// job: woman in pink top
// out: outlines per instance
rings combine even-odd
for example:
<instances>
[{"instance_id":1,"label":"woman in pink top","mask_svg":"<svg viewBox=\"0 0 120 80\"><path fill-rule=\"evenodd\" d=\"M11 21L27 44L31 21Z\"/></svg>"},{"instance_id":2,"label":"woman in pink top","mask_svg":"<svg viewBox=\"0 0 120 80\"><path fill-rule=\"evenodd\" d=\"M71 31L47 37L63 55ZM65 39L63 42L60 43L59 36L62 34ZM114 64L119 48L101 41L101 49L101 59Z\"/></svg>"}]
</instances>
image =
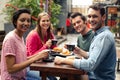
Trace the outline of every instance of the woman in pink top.
<instances>
[{"instance_id":1,"label":"woman in pink top","mask_svg":"<svg viewBox=\"0 0 120 80\"><path fill-rule=\"evenodd\" d=\"M30 11L27 9L20 9L14 13L12 19L13 24L15 28L15 29L7 34L3 42L1 57L1 80L26 80L26 67L27 67L32 63L36 61L41 59L49 57L48 56L48 51L46 50L40 52L32 56L27 58L26 53L26 49L23 38L23 34L28 30L31 24L31 18ZM33 78L32 80L34 80Z\"/></svg>"},{"instance_id":2,"label":"woman in pink top","mask_svg":"<svg viewBox=\"0 0 120 80\"><path fill-rule=\"evenodd\" d=\"M45 12L43 12L38 15L38 19L37 23L36 28L29 33L26 39L27 54L29 56L30 56L36 53L45 49L49 49L54 47L56 46L50 46L52 45L51 40L52 39L54 39L55 38L53 33L52 32L51 27L50 16Z\"/></svg>"}]
</instances>

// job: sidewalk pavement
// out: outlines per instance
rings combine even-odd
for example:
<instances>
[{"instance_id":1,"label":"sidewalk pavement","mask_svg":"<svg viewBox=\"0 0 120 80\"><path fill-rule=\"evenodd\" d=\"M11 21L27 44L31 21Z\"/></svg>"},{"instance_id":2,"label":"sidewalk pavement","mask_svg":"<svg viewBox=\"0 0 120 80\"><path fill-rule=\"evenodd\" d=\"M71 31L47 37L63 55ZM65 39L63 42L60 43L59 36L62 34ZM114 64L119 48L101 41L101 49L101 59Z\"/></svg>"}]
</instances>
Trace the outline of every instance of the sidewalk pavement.
<instances>
[{"instance_id":1,"label":"sidewalk pavement","mask_svg":"<svg viewBox=\"0 0 120 80\"><path fill-rule=\"evenodd\" d=\"M77 42L77 39L79 35L80 34L69 34L65 35L61 35L67 40L62 41L59 45L58 43L58 46L62 47L65 46L63 45L67 43L71 44L75 44L76 46Z\"/></svg>"}]
</instances>

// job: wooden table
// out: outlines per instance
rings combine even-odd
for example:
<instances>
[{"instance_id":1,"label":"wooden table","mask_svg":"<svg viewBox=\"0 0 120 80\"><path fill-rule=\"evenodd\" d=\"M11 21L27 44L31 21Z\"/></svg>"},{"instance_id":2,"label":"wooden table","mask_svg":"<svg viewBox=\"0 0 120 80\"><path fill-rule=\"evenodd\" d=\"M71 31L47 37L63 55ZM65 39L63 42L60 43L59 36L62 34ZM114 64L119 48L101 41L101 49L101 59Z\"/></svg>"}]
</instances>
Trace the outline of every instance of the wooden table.
<instances>
[{"instance_id":1,"label":"wooden table","mask_svg":"<svg viewBox=\"0 0 120 80\"><path fill-rule=\"evenodd\" d=\"M67 77L68 79L69 80L75 80L74 77L75 75L79 75L78 76L86 74L83 70L79 70L75 68L71 67L73 66L66 65L62 64L64 65L57 65L52 62L36 62L38 63L33 63L30 65L30 69L33 70L40 71L40 75L42 78L42 80L46 80L47 75L48 76L52 76Z\"/></svg>"}]
</instances>

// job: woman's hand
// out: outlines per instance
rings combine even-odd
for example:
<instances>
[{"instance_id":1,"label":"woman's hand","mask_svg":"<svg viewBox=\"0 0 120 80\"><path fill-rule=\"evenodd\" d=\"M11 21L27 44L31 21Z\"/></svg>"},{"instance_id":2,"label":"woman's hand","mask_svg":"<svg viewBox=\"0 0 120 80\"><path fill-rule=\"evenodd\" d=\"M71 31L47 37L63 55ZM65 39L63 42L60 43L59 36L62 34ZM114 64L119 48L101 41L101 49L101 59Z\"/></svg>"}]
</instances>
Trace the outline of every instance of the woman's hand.
<instances>
[{"instance_id":1,"label":"woman's hand","mask_svg":"<svg viewBox=\"0 0 120 80\"><path fill-rule=\"evenodd\" d=\"M37 62L37 60L46 59L47 58L49 53L48 54L49 50L43 50L40 52L35 56L36 60Z\"/></svg>"},{"instance_id":2,"label":"woman's hand","mask_svg":"<svg viewBox=\"0 0 120 80\"><path fill-rule=\"evenodd\" d=\"M68 49L67 48L67 45L65 44L64 43L64 48Z\"/></svg>"},{"instance_id":3,"label":"woman's hand","mask_svg":"<svg viewBox=\"0 0 120 80\"><path fill-rule=\"evenodd\" d=\"M50 48L52 44L52 40L50 39L47 41L46 41L45 45L49 48Z\"/></svg>"}]
</instances>

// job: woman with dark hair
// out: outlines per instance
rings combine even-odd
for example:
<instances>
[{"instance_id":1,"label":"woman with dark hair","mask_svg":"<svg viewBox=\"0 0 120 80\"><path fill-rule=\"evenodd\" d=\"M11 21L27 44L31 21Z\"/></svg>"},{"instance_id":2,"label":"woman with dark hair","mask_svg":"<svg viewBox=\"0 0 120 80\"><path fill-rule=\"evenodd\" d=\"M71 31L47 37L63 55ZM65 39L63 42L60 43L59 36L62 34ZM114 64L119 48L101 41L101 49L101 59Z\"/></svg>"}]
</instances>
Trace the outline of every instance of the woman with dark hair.
<instances>
[{"instance_id":1,"label":"woman with dark hair","mask_svg":"<svg viewBox=\"0 0 120 80\"><path fill-rule=\"evenodd\" d=\"M15 29L8 33L4 39L2 47L1 60L1 80L29 80L27 79L26 78L26 72L27 74L26 68L32 63L36 61L41 59L49 57L48 56L48 50L46 50L39 52L36 54L30 57L27 57L26 54L26 47L24 43L23 35L29 28L31 24L31 15L30 10L26 9L20 9L15 12L14 13L12 18L12 22L15 28ZM35 78L34 76L34 80L36 80ZM32 78L31 80L33 80Z\"/></svg>"}]
</instances>

